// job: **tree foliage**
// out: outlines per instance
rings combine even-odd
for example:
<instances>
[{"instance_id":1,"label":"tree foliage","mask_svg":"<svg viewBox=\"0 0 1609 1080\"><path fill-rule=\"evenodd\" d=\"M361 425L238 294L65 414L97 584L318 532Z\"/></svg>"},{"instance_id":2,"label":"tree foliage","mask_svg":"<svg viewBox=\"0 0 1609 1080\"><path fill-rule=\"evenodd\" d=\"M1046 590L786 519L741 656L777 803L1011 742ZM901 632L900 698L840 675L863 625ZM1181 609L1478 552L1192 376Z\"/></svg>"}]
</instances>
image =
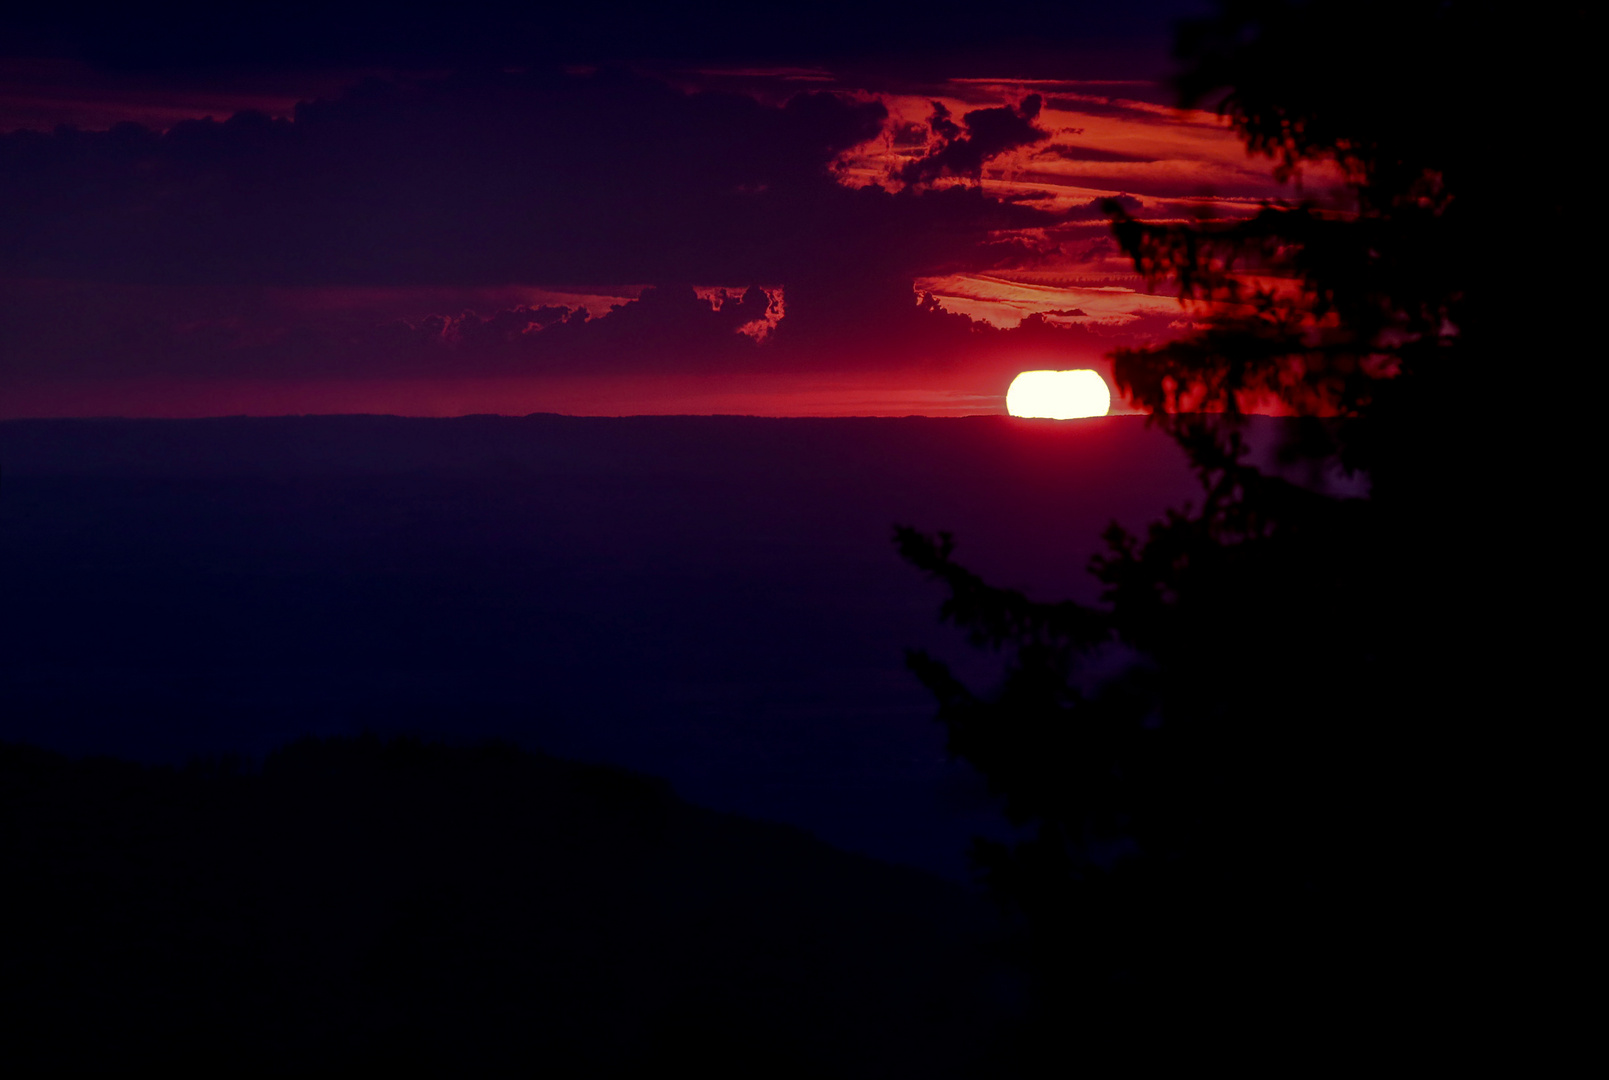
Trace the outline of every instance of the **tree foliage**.
<instances>
[{"instance_id":1,"label":"tree foliage","mask_svg":"<svg viewBox=\"0 0 1609 1080\"><path fill-rule=\"evenodd\" d=\"M1174 283L1197 328L1177 341L1114 354L1115 383L1184 449L1203 485L1200 503L1170 511L1139 537L1112 526L1092 570L1103 586L1103 605L1043 604L988 585L955 561L952 538L897 529L901 555L949 587L943 615L1009 660L1000 687L978 694L923 652L909 662L935 694L953 753L977 766L1029 838L1013 845L979 841L975 855L990 884L1028 919L1047 983L1108 1001L1118 987L1153 1004L1261 1008L1314 1019L1372 969L1376 1007L1406 1016L1415 952L1405 941L1433 937L1429 896L1456 802L1457 782L1493 637L1504 620L1478 591L1510 533L1475 508L1501 506L1513 477L1536 476L1541 442L1522 416L1493 419L1491 396L1511 375L1517 348L1555 350L1560 374L1581 348L1572 310L1548 322L1513 304L1514 280L1539 263L1568 278L1579 259L1562 197L1527 180L1511 149L1520 136L1568 161L1581 137L1585 11L1578 5L1546 6L1524 17L1495 5L1453 2L1357 3L1228 0L1216 17L1183 26L1178 37L1181 103L1214 105L1247 144L1294 184L1318 162L1338 166L1353 201L1340 209L1298 196L1240 220L1153 225L1109 203L1116 238L1148 281ZM1285 414L1281 459L1365 476L1368 498L1338 498L1251 465L1246 438L1249 412ZM1088 692L1075 689L1093 653L1117 645L1139 658L1124 675Z\"/></svg>"}]
</instances>

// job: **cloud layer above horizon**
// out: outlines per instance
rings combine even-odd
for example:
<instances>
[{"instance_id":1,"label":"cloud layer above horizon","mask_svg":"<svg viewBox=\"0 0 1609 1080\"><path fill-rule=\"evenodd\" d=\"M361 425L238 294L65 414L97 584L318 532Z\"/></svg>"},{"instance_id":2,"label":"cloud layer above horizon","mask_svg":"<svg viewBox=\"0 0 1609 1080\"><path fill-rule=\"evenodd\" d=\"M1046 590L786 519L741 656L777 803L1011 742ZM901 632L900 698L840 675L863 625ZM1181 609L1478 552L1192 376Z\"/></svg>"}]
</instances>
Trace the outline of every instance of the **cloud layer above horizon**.
<instances>
[{"instance_id":1,"label":"cloud layer above horizon","mask_svg":"<svg viewBox=\"0 0 1609 1080\"><path fill-rule=\"evenodd\" d=\"M371 398L376 411L794 411L924 412L985 411L1021 366L1097 366L1108 349L1176 333L1186 322L1170 299L1148 295L1109 240L1099 203L1112 196L1149 218L1242 213L1283 192L1213 116L1170 109L1153 82L974 78L919 79L882 69L544 64L438 72L355 73L331 92L226 115L174 118L178 82L198 109L207 89L193 78L105 72L76 60L30 61L19 70L54 72L53 92L20 80L1 106L17 127L0 137L0 415L363 410ZM47 124L52 102L82 119L92 98L110 104L104 129ZM241 83L213 80L216 100L238 103ZM326 88L337 77L325 69L305 79ZM701 409L696 385L721 388Z\"/></svg>"}]
</instances>

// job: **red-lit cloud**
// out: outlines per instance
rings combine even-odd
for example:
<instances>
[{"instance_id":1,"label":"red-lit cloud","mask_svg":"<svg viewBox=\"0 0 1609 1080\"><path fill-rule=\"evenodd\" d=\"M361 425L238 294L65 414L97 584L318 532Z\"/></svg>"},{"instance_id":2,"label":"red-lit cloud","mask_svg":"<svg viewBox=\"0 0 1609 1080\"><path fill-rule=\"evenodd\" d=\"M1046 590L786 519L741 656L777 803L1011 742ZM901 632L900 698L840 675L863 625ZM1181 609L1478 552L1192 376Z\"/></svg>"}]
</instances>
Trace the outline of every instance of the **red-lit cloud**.
<instances>
[{"instance_id":1,"label":"red-lit cloud","mask_svg":"<svg viewBox=\"0 0 1609 1080\"><path fill-rule=\"evenodd\" d=\"M1281 190L1214 117L1157 106L1134 87L989 79L877 88L794 68L704 70L664 77L604 68L369 80L277 119L263 113L94 131L20 131L0 137L0 268L0 415L122 411L282 411L824 411L927 412L996 411L1010 376L1023 367L1100 366L1106 350L1177 333L1182 314L1169 298L1149 295L1107 235L1101 200L1116 197L1140 217L1243 213Z\"/></svg>"}]
</instances>

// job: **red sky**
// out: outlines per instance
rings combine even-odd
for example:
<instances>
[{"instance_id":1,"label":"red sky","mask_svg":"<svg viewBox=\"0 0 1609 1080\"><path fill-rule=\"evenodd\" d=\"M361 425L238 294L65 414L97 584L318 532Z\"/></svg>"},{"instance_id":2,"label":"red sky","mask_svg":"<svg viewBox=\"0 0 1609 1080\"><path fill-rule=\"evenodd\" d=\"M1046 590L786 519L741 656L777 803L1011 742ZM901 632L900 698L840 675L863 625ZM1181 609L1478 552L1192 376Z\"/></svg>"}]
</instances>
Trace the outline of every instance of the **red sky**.
<instances>
[{"instance_id":1,"label":"red sky","mask_svg":"<svg viewBox=\"0 0 1609 1080\"><path fill-rule=\"evenodd\" d=\"M0 258L0 416L83 415L177 416L322 412L847 415L999 413L1010 377L1024 368L1096 366L1113 347L1159 340L1190 325L1175 298L1150 293L1112 243L1099 202L1112 196L1149 221L1244 214L1267 198L1330 197L1335 177L1308 175L1301 193L1280 184L1211 113L1172 109L1156 53L1128 76L1098 58L1070 56L1064 78L959 60L947 77L894 64L593 64L464 72L375 68L131 70L62 57L0 59L0 224L12 241Z\"/></svg>"}]
</instances>

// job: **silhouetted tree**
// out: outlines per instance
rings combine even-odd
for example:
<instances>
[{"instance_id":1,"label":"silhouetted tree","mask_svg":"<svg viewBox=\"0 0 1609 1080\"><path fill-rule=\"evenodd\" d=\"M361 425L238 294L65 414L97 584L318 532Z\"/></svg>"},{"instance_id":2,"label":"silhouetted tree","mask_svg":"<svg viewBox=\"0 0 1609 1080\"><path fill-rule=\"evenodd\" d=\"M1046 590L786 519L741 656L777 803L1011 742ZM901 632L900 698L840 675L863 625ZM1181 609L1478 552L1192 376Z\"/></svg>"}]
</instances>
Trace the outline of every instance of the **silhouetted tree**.
<instances>
[{"instance_id":1,"label":"silhouetted tree","mask_svg":"<svg viewBox=\"0 0 1609 1080\"><path fill-rule=\"evenodd\" d=\"M979 695L920 651L909 662L938 699L953 753L977 766L1030 838L1014 845L979 841L974 855L991 885L1025 915L1052 999L1133 1003L1222 1020L1233 1013L1312 1034L1312 1027L1415 1025L1426 975L1458 952L1450 872L1459 836L1477 831L1470 768L1498 757L1486 710L1515 708L1529 691L1494 677L1500 661L1524 673L1530 658L1514 625L1539 609L1492 575L1530 527L1544 456L1561 450L1516 402L1517 360L1543 351L1553 363L1521 394L1551 391L1582 351L1580 247L1555 177L1517 145L1546 150L1550 165L1580 159L1587 49L1584 8L1546 4L1521 17L1495 4L1229 2L1215 18L1184 25L1178 38L1183 105L1214 104L1247 144L1293 182L1318 162L1339 166L1353 203L1337 210L1307 200L1267 205L1246 220L1148 225L1109 202L1115 236L1150 282L1174 281L1199 328L1173 343L1114 354L1114 381L1183 447L1203 485L1201 504L1170 512L1139 538L1113 525L1092 570L1104 586L1102 607L1039 603L987 584L955 561L951 538L897 529L901 554L950 588L943 615L1009 659L998 690ZM1285 413L1282 461L1365 476L1368 498L1336 498L1251 465L1247 411ZM1086 693L1075 688L1092 652L1116 647L1139 657L1124 675ZM1549 317L1515 300L1515 289L1538 288L1535 267L1548 267ZM1528 744L1502 727L1514 756Z\"/></svg>"}]
</instances>

